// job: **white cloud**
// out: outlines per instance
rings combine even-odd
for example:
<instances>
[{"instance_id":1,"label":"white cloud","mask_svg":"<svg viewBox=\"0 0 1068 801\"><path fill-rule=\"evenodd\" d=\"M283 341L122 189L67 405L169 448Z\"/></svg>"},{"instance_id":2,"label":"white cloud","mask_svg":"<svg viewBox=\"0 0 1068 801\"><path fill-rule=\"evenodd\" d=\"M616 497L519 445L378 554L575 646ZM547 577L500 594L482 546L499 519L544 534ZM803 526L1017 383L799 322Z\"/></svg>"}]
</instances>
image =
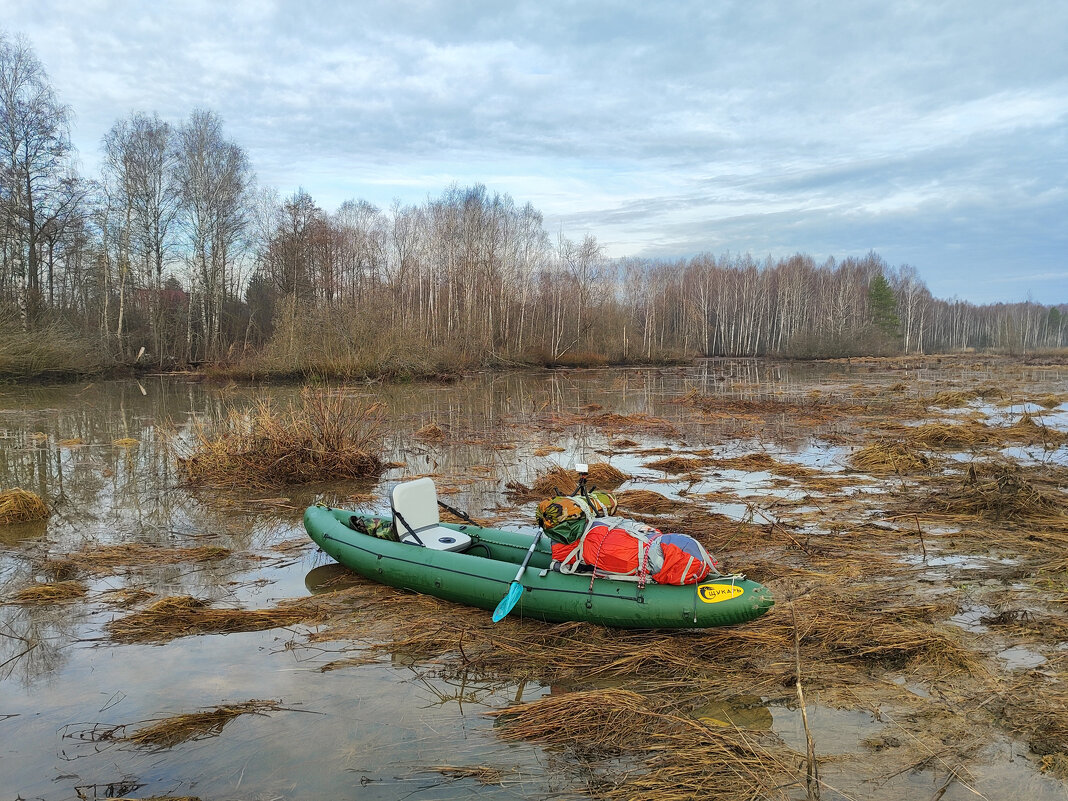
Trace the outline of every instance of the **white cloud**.
<instances>
[{"instance_id":1,"label":"white cloud","mask_svg":"<svg viewBox=\"0 0 1068 801\"><path fill-rule=\"evenodd\" d=\"M1062 181L1068 170L1068 58L1060 32L1068 28L1068 6L1046 2L893 5L873 0L834 6L736 4L523 2L514 8L487 1L462 5L413 2L359 3L190 2L148 5L132 0L0 0L0 18L9 31L26 33L76 117L75 139L90 170L100 138L115 120L133 110L153 111L178 122L197 104L217 109L267 182L287 193L302 185L327 208L356 195L384 204L394 195L415 203L455 182L483 182L543 210L548 225L594 231L615 254L685 255L707 249L842 256L876 247L891 263L908 260L934 285L952 272L1045 276L1049 290L1068 300L1063 261L1068 200Z\"/></svg>"}]
</instances>

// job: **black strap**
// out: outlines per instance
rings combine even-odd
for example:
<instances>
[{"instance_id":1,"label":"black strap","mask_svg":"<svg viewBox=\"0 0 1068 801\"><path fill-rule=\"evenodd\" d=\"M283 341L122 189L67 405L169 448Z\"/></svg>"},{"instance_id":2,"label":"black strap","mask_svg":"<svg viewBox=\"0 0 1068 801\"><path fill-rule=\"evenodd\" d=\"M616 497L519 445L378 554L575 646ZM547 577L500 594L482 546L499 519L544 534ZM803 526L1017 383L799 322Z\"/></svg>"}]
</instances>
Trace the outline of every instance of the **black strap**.
<instances>
[{"instance_id":1,"label":"black strap","mask_svg":"<svg viewBox=\"0 0 1068 801\"><path fill-rule=\"evenodd\" d=\"M407 531L416 541L421 546L426 547L421 539L397 510L393 509L392 511L394 516L404 527Z\"/></svg>"},{"instance_id":2,"label":"black strap","mask_svg":"<svg viewBox=\"0 0 1068 801\"><path fill-rule=\"evenodd\" d=\"M467 513L453 507L437 499L437 504L442 508L471 524L479 527L480 528L485 528L481 524L472 519Z\"/></svg>"}]
</instances>

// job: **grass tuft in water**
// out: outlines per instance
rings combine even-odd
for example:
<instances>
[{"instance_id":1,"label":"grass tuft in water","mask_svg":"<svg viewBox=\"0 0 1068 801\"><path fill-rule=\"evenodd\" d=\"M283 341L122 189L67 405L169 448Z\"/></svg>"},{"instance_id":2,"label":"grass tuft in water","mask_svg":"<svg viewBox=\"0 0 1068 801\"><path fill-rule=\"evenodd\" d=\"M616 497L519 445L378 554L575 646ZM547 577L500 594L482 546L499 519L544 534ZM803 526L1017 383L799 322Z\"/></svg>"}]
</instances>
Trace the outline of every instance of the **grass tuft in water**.
<instances>
[{"instance_id":1,"label":"grass tuft in water","mask_svg":"<svg viewBox=\"0 0 1068 801\"><path fill-rule=\"evenodd\" d=\"M226 416L216 425L200 424L194 430L195 442L187 454L180 455L178 460L186 482L193 486L219 485L253 487L274 487L332 480L351 480L378 476L385 466L380 456L383 425L381 404L369 404L341 393L322 389L305 388L297 405L278 412L267 399L260 401L248 412L231 408Z\"/></svg>"}]
</instances>

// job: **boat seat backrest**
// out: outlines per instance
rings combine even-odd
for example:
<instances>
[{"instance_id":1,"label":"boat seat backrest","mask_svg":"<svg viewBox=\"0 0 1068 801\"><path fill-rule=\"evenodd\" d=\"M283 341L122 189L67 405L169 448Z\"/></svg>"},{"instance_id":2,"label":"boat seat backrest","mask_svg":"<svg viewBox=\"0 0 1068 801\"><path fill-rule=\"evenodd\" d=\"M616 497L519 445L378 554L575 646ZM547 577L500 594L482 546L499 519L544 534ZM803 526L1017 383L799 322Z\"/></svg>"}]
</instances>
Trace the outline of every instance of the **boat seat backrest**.
<instances>
[{"instance_id":1,"label":"boat seat backrest","mask_svg":"<svg viewBox=\"0 0 1068 801\"><path fill-rule=\"evenodd\" d=\"M421 544L432 550L463 551L472 544L470 536L463 532L440 525L436 489L432 478L425 477L395 485L391 492L391 505L395 519L398 512L407 524L407 528L398 520L394 521L395 529L400 536L401 542L409 544ZM409 533L408 528L414 531L416 536Z\"/></svg>"},{"instance_id":2,"label":"boat seat backrest","mask_svg":"<svg viewBox=\"0 0 1068 801\"><path fill-rule=\"evenodd\" d=\"M409 527L417 532L423 529L438 525L440 521L435 484L431 478L426 477L398 484L391 490L391 506L394 513L399 512ZM397 526L398 532L407 531L402 524Z\"/></svg>"}]
</instances>

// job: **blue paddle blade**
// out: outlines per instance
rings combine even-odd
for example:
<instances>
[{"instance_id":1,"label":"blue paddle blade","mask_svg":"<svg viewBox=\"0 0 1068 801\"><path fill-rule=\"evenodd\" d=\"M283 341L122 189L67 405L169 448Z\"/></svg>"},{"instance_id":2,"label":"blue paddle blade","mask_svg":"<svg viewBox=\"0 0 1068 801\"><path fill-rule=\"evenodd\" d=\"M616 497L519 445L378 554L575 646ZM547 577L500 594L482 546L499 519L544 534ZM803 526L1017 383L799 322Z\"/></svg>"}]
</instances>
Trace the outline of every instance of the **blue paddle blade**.
<instances>
[{"instance_id":1,"label":"blue paddle blade","mask_svg":"<svg viewBox=\"0 0 1068 801\"><path fill-rule=\"evenodd\" d=\"M493 622L498 622L508 615L518 601L523 592L524 588L522 584L517 581L513 581L506 596L500 601L493 613L492 618Z\"/></svg>"}]
</instances>

